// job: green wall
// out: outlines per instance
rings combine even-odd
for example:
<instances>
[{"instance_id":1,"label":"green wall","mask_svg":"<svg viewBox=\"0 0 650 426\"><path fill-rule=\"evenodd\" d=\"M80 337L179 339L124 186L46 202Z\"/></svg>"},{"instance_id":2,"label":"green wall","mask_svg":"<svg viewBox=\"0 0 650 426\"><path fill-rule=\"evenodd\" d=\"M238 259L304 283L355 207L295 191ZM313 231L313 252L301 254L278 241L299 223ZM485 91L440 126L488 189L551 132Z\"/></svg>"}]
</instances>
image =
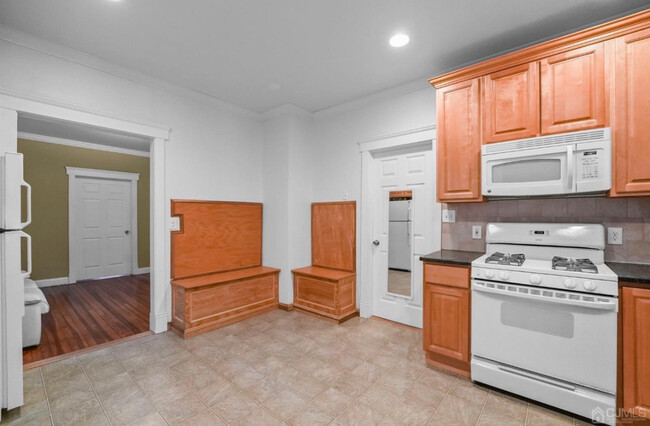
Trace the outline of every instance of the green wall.
<instances>
[{"instance_id":1,"label":"green wall","mask_svg":"<svg viewBox=\"0 0 650 426\"><path fill-rule=\"evenodd\" d=\"M67 166L83 168L139 173L140 177L137 183L138 259L138 267L149 267L149 214L149 191L150 187L149 158L42 142L18 139L18 151L24 155L24 178L32 187L32 222L25 230L32 238L33 271L31 276L34 280L68 277L69 254L68 241L68 177L66 170Z\"/></svg>"}]
</instances>

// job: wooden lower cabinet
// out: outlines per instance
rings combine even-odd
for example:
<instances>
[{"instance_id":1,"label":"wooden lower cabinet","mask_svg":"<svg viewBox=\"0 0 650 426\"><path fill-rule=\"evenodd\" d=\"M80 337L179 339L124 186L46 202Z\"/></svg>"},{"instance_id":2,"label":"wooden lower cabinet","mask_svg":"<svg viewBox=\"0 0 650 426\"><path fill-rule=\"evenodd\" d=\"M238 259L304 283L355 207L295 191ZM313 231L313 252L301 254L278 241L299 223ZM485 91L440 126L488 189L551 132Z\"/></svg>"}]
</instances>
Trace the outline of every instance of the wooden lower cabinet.
<instances>
[{"instance_id":1,"label":"wooden lower cabinet","mask_svg":"<svg viewBox=\"0 0 650 426\"><path fill-rule=\"evenodd\" d=\"M470 281L469 267L453 267L426 263L424 269L423 344L427 363L453 371L466 376L470 375Z\"/></svg>"},{"instance_id":2,"label":"wooden lower cabinet","mask_svg":"<svg viewBox=\"0 0 650 426\"><path fill-rule=\"evenodd\" d=\"M650 419L650 288L642 288L622 287L622 338L623 384L622 388L623 394L622 403L625 410L638 416Z\"/></svg>"}]
</instances>

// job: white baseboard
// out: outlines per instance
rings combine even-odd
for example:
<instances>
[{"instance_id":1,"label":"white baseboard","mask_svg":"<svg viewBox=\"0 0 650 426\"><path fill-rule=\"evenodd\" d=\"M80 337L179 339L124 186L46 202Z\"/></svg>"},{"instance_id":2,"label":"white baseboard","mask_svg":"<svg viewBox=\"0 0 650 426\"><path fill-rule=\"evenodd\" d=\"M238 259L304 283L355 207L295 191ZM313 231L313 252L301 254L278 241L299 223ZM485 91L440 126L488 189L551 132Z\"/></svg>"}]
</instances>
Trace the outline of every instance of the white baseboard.
<instances>
[{"instance_id":1,"label":"white baseboard","mask_svg":"<svg viewBox=\"0 0 650 426\"><path fill-rule=\"evenodd\" d=\"M150 328L155 334L165 332L168 330L168 317L167 313L164 313L156 315L150 312Z\"/></svg>"},{"instance_id":2,"label":"white baseboard","mask_svg":"<svg viewBox=\"0 0 650 426\"><path fill-rule=\"evenodd\" d=\"M56 278L39 280L35 280L35 282L39 288L49 287L54 286L65 285L70 284L69 277L59 277L61 278Z\"/></svg>"},{"instance_id":3,"label":"white baseboard","mask_svg":"<svg viewBox=\"0 0 650 426\"><path fill-rule=\"evenodd\" d=\"M150 273L150 267L145 267L143 268L135 268L134 271L134 275L145 274Z\"/></svg>"}]
</instances>

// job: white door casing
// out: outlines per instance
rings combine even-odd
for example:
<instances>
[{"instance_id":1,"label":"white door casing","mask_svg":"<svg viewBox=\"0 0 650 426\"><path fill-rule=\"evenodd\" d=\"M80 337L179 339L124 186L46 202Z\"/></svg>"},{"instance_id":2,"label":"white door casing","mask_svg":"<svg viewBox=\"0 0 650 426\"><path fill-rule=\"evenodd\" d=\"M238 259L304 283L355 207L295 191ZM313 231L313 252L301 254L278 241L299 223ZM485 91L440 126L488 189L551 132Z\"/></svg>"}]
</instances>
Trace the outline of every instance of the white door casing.
<instances>
[{"instance_id":1,"label":"white door casing","mask_svg":"<svg viewBox=\"0 0 650 426\"><path fill-rule=\"evenodd\" d=\"M79 280L92 279L132 274L137 270L137 182L140 174L101 170L66 167L69 178L69 279L71 283Z\"/></svg>"},{"instance_id":2,"label":"white door casing","mask_svg":"<svg viewBox=\"0 0 650 426\"><path fill-rule=\"evenodd\" d=\"M376 206L376 173L374 156L393 150L429 146L423 150L431 150L431 158L426 165L430 168L429 175L431 179L430 189L426 195L429 202L425 202L425 215L431 219L425 219L431 228L423 232L430 237L419 240L419 245L416 252L429 253L440 249L441 241L441 206L435 202L435 145L436 135L435 126L427 126L374 138L360 143L362 178L360 236L359 248L360 252L360 261L358 278L360 314L364 319L377 314L374 307L374 298L378 288L374 281L375 270L374 261L375 248L373 242L376 238L373 227L374 213ZM422 264L419 260L419 256L415 255L412 274L414 287L421 293ZM420 325L422 320L421 311L419 317ZM387 274L387 270L382 273Z\"/></svg>"},{"instance_id":3,"label":"white door casing","mask_svg":"<svg viewBox=\"0 0 650 426\"><path fill-rule=\"evenodd\" d=\"M415 327L422 328L422 317L423 287L417 284L422 282L422 264L419 260L419 256L430 252L434 219L432 215L434 202L433 171L434 158L430 143L424 146L411 148L408 153L394 154L381 153L376 155L373 162L375 173L375 182L376 194L374 198L373 233L379 244L374 250L373 261L373 315ZM411 211L411 238L410 243L411 257L411 287L410 296L399 295L388 292L388 252L391 243L389 239L389 192L398 190L412 190Z\"/></svg>"}]
</instances>

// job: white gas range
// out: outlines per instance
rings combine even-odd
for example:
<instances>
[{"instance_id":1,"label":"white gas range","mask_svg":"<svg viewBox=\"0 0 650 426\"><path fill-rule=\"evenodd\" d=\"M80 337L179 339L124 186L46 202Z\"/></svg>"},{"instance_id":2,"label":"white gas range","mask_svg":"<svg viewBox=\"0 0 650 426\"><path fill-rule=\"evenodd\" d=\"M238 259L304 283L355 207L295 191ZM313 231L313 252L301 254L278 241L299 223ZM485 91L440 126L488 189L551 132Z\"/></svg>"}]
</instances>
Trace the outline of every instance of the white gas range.
<instances>
[{"instance_id":1,"label":"white gas range","mask_svg":"<svg viewBox=\"0 0 650 426\"><path fill-rule=\"evenodd\" d=\"M604 263L605 229L601 224L561 224L491 223L486 228L487 253L472 262L472 379L608 424L615 424L616 364L618 301L618 280L616 274Z\"/></svg>"}]
</instances>

